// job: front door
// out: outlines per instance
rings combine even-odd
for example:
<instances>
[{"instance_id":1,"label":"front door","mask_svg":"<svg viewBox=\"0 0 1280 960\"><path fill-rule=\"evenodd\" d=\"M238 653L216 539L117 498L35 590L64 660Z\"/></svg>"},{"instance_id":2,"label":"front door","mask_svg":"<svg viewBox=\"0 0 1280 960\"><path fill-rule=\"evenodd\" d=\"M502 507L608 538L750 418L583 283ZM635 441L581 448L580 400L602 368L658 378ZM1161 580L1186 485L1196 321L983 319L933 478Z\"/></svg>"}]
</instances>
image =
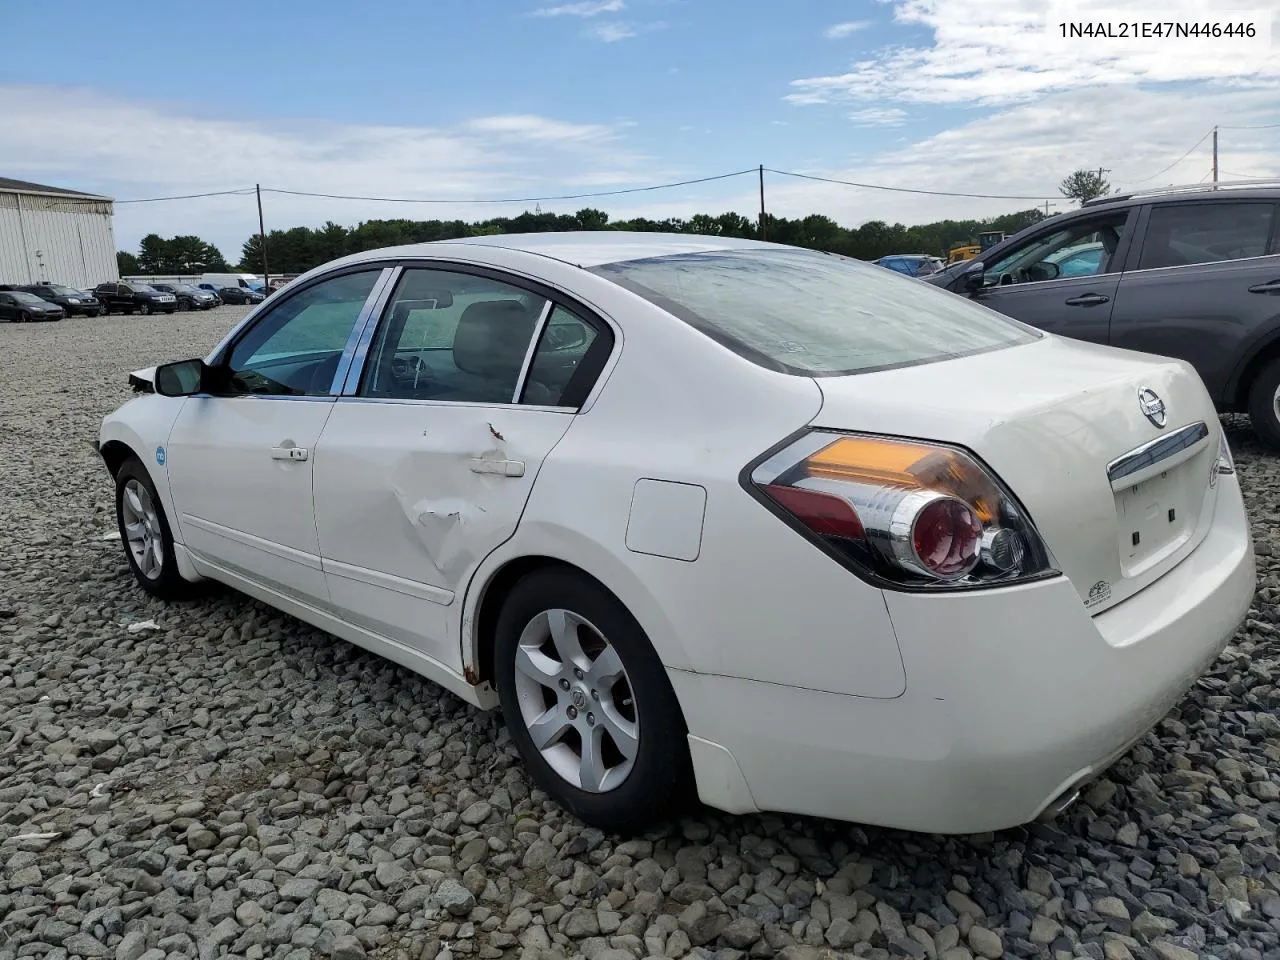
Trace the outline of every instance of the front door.
<instances>
[{"instance_id":1,"label":"front door","mask_svg":"<svg viewBox=\"0 0 1280 960\"><path fill-rule=\"evenodd\" d=\"M416 650L457 671L461 667L457 616L465 588L478 564L513 535L544 459L568 429L581 395L583 361L594 344L596 358L612 344L607 329L507 278L444 269L411 267L403 271L373 339L363 369L338 401L319 441L315 482L316 523L332 602L351 622Z\"/></svg>"},{"instance_id":2,"label":"front door","mask_svg":"<svg viewBox=\"0 0 1280 960\"><path fill-rule=\"evenodd\" d=\"M1129 211L1123 210L1073 220L1031 236L984 265L984 285L971 296L975 301L1043 330L1073 338L1105 344L1109 341L1111 313L1119 283Z\"/></svg>"},{"instance_id":3,"label":"front door","mask_svg":"<svg viewBox=\"0 0 1280 960\"><path fill-rule=\"evenodd\" d=\"M230 344L214 371L221 385L216 395L196 395L186 400L164 449L156 452L168 471L183 540L195 557L296 599L325 604L328 596L320 561L312 499L315 447L334 405L333 386L362 312L382 272L366 269L329 278L300 290L261 315Z\"/></svg>"},{"instance_id":4,"label":"front door","mask_svg":"<svg viewBox=\"0 0 1280 960\"><path fill-rule=\"evenodd\" d=\"M1280 319L1280 253L1272 241L1277 204L1262 200L1200 200L1152 204L1146 218L1136 268L1126 272L1120 285L1112 318L1112 345L1185 360L1195 367L1215 401L1225 408L1231 403L1226 391L1236 368L1262 333L1273 330Z\"/></svg>"}]
</instances>

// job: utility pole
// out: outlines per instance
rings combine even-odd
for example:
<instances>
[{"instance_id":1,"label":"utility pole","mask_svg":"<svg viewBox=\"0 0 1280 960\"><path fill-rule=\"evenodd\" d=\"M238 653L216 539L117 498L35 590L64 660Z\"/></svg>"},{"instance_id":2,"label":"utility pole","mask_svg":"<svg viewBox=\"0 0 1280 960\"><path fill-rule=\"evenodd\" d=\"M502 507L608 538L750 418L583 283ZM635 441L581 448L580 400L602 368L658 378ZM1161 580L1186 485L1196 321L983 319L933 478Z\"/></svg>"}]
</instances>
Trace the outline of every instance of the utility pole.
<instances>
[{"instance_id":1,"label":"utility pole","mask_svg":"<svg viewBox=\"0 0 1280 960\"><path fill-rule=\"evenodd\" d=\"M1056 206L1057 204L1053 202L1046 200L1044 205L1045 207L1045 213L1046 219L1050 215L1049 211L1051 206Z\"/></svg>"},{"instance_id":2,"label":"utility pole","mask_svg":"<svg viewBox=\"0 0 1280 960\"><path fill-rule=\"evenodd\" d=\"M766 240L766 217L764 188L763 165L759 165L759 185L760 201L759 228L760 240Z\"/></svg>"},{"instance_id":3,"label":"utility pole","mask_svg":"<svg viewBox=\"0 0 1280 960\"><path fill-rule=\"evenodd\" d=\"M1212 134L1213 170L1212 179L1215 184L1219 181L1218 143L1218 128L1215 124Z\"/></svg>"},{"instance_id":4,"label":"utility pole","mask_svg":"<svg viewBox=\"0 0 1280 960\"><path fill-rule=\"evenodd\" d=\"M261 195L260 184L255 184L256 191L260 230L260 242L264 283L264 296L269 292L269 275L268 262Z\"/></svg>"}]
</instances>

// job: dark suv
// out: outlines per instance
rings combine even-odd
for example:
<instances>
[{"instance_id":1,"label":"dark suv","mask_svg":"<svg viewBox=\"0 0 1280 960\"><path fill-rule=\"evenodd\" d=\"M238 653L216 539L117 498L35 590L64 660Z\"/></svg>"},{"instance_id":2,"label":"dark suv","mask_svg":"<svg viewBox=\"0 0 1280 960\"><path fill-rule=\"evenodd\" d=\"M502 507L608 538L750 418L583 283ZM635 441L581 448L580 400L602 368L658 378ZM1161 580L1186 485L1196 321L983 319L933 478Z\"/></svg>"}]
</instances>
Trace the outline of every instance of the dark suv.
<instances>
[{"instance_id":1,"label":"dark suv","mask_svg":"<svg viewBox=\"0 0 1280 960\"><path fill-rule=\"evenodd\" d=\"M1260 439L1280 451L1280 181L1249 181L1111 195L1093 200L1076 210L1041 221L985 251L978 259L923 279L1044 330L1079 339L1186 360L1198 371L1220 412L1247 412Z\"/></svg>"},{"instance_id":2,"label":"dark suv","mask_svg":"<svg viewBox=\"0 0 1280 960\"><path fill-rule=\"evenodd\" d=\"M66 316L84 315L89 316L98 316L102 311L102 305L89 293L57 284L43 282L38 284L16 285L0 285L0 291L14 291L32 294L47 302L61 307Z\"/></svg>"},{"instance_id":3,"label":"dark suv","mask_svg":"<svg viewBox=\"0 0 1280 960\"><path fill-rule=\"evenodd\" d=\"M163 293L173 294L176 299L178 310L183 311L201 309L210 309L219 305L221 301L212 292L197 288L189 284L177 283L156 283L151 285L155 289Z\"/></svg>"},{"instance_id":4,"label":"dark suv","mask_svg":"<svg viewBox=\"0 0 1280 960\"><path fill-rule=\"evenodd\" d=\"M147 284L136 282L106 282L98 285L93 292L99 301L103 303L106 312L140 313L145 315L160 312L170 314L175 312L178 308L176 297L172 294L159 291Z\"/></svg>"}]
</instances>

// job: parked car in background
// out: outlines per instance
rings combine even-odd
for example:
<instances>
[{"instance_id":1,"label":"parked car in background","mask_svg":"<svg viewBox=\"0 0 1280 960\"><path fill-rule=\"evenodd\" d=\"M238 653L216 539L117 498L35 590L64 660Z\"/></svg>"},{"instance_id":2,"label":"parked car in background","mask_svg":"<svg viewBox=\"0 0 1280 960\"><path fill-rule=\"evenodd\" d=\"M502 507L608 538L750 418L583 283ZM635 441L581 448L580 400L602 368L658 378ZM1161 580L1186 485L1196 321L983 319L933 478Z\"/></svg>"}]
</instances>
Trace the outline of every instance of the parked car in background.
<instances>
[{"instance_id":1,"label":"parked car in background","mask_svg":"<svg viewBox=\"0 0 1280 960\"><path fill-rule=\"evenodd\" d=\"M992 831L1058 813L1176 704L1237 630L1256 594L1251 530L1222 423L1190 365L1053 336L899 274L839 256L734 238L602 231L480 237L360 252L303 275L238 324L208 355L130 373L139 395L103 419L96 443L112 479L123 554L142 590L167 599L210 577L433 679L476 707L498 707L536 785L577 816L607 831L639 830L697 798L733 814L769 810L950 834Z\"/></svg>"},{"instance_id":2,"label":"parked car in background","mask_svg":"<svg viewBox=\"0 0 1280 960\"><path fill-rule=\"evenodd\" d=\"M81 315L88 316L97 316L103 312L102 304L90 293L58 284L41 283L28 285L0 285L0 291L11 290L30 293L49 303L62 307L65 316Z\"/></svg>"},{"instance_id":3,"label":"parked car in background","mask_svg":"<svg viewBox=\"0 0 1280 960\"><path fill-rule=\"evenodd\" d=\"M912 255L889 255L873 261L876 265L910 276L917 277L927 276L936 272L945 266L945 262L941 258L920 254Z\"/></svg>"},{"instance_id":4,"label":"parked car in background","mask_svg":"<svg viewBox=\"0 0 1280 960\"><path fill-rule=\"evenodd\" d=\"M217 306L221 301L210 291L202 290L190 284L172 283L152 283L152 287L160 292L172 294L176 298L177 309L181 311L210 309Z\"/></svg>"},{"instance_id":5,"label":"parked car in background","mask_svg":"<svg viewBox=\"0 0 1280 960\"><path fill-rule=\"evenodd\" d=\"M925 280L1044 330L1087 341L1182 359L1195 366L1220 412L1248 412L1257 433L1269 446L1280 451L1280 181L1200 184L1100 197L1075 210L1041 221L988 250L969 264Z\"/></svg>"},{"instance_id":6,"label":"parked car in background","mask_svg":"<svg viewBox=\"0 0 1280 960\"><path fill-rule=\"evenodd\" d=\"M103 303L106 312L139 313L145 315L156 313L173 314L178 308L176 297L170 293L164 293L147 284L139 282L107 282L98 285L94 291L95 296Z\"/></svg>"},{"instance_id":7,"label":"parked car in background","mask_svg":"<svg viewBox=\"0 0 1280 960\"><path fill-rule=\"evenodd\" d=\"M223 303L240 305L261 303L265 298L264 294L246 287L226 287L218 290L218 295Z\"/></svg>"},{"instance_id":8,"label":"parked car in background","mask_svg":"<svg viewBox=\"0 0 1280 960\"><path fill-rule=\"evenodd\" d=\"M17 290L0 291L0 318L12 322L60 321L65 314L62 307L47 301L31 293Z\"/></svg>"}]
</instances>

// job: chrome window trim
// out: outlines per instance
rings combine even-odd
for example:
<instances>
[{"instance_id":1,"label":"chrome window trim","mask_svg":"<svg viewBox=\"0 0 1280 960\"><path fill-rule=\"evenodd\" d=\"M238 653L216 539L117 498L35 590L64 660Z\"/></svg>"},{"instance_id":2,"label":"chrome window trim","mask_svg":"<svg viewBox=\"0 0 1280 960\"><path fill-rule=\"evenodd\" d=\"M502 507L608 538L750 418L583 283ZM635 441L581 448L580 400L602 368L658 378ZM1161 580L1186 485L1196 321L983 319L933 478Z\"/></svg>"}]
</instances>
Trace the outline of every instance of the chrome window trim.
<instances>
[{"instance_id":1,"label":"chrome window trim","mask_svg":"<svg viewBox=\"0 0 1280 960\"><path fill-rule=\"evenodd\" d=\"M1106 273L1068 277L1060 277L1049 280L1015 283L1003 285L995 284L979 288L979 293L988 293L1008 289L1042 289L1047 285L1078 281L1099 281L1111 277L1121 277L1130 271L1112 271Z\"/></svg>"},{"instance_id":2,"label":"chrome window trim","mask_svg":"<svg viewBox=\"0 0 1280 960\"><path fill-rule=\"evenodd\" d=\"M403 266L395 265L385 268L385 283L372 292L367 312L363 314L355 340L352 357L345 370L341 382L336 377L331 392L334 396L344 396L354 392L358 387L372 341L390 299L403 273Z\"/></svg>"},{"instance_id":3,"label":"chrome window trim","mask_svg":"<svg viewBox=\"0 0 1280 960\"><path fill-rule=\"evenodd\" d=\"M1109 463L1107 467L1107 476L1115 493L1130 488L1193 457L1208 440L1210 433L1208 425L1203 421L1197 421L1132 449Z\"/></svg>"},{"instance_id":4,"label":"chrome window trim","mask_svg":"<svg viewBox=\"0 0 1280 960\"><path fill-rule=\"evenodd\" d=\"M389 280L398 268L392 267L383 267L353 325L352 330L345 345L329 389L329 396L336 396L340 394L352 367L358 347L362 342L363 333L370 324L370 319L377 311L377 307L385 289L389 286Z\"/></svg>"},{"instance_id":5,"label":"chrome window trim","mask_svg":"<svg viewBox=\"0 0 1280 960\"><path fill-rule=\"evenodd\" d=\"M540 405L485 402L432 399L405 399L374 397L365 397L344 395L336 398L339 403L351 403L423 406L435 406L449 408L478 408L500 410L526 410L558 413L572 415L578 413L578 408L569 406L561 407Z\"/></svg>"},{"instance_id":6,"label":"chrome window trim","mask_svg":"<svg viewBox=\"0 0 1280 960\"><path fill-rule=\"evenodd\" d=\"M218 395L207 393L190 394L190 399L213 399L229 401L254 400L259 401L319 402L332 403L336 398L331 394L315 395L254 394L242 394Z\"/></svg>"},{"instance_id":7,"label":"chrome window trim","mask_svg":"<svg viewBox=\"0 0 1280 960\"><path fill-rule=\"evenodd\" d=\"M549 321L549 317L555 308L554 300L546 299L534 328L531 339L526 351L514 390L512 401L512 405L519 405L520 401L535 354L541 337Z\"/></svg>"},{"instance_id":8,"label":"chrome window trim","mask_svg":"<svg viewBox=\"0 0 1280 960\"><path fill-rule=\"evenodd\" d=\"M1227 264L1238 264L1274 258L1280 258L1280 252L1244 257L1221 260L1213 260L1159 267L1137 268L1123 272L1127 276L1173 270L1185 270L1197 267L1210 267Z\"/></svg>"}]
</instances>

